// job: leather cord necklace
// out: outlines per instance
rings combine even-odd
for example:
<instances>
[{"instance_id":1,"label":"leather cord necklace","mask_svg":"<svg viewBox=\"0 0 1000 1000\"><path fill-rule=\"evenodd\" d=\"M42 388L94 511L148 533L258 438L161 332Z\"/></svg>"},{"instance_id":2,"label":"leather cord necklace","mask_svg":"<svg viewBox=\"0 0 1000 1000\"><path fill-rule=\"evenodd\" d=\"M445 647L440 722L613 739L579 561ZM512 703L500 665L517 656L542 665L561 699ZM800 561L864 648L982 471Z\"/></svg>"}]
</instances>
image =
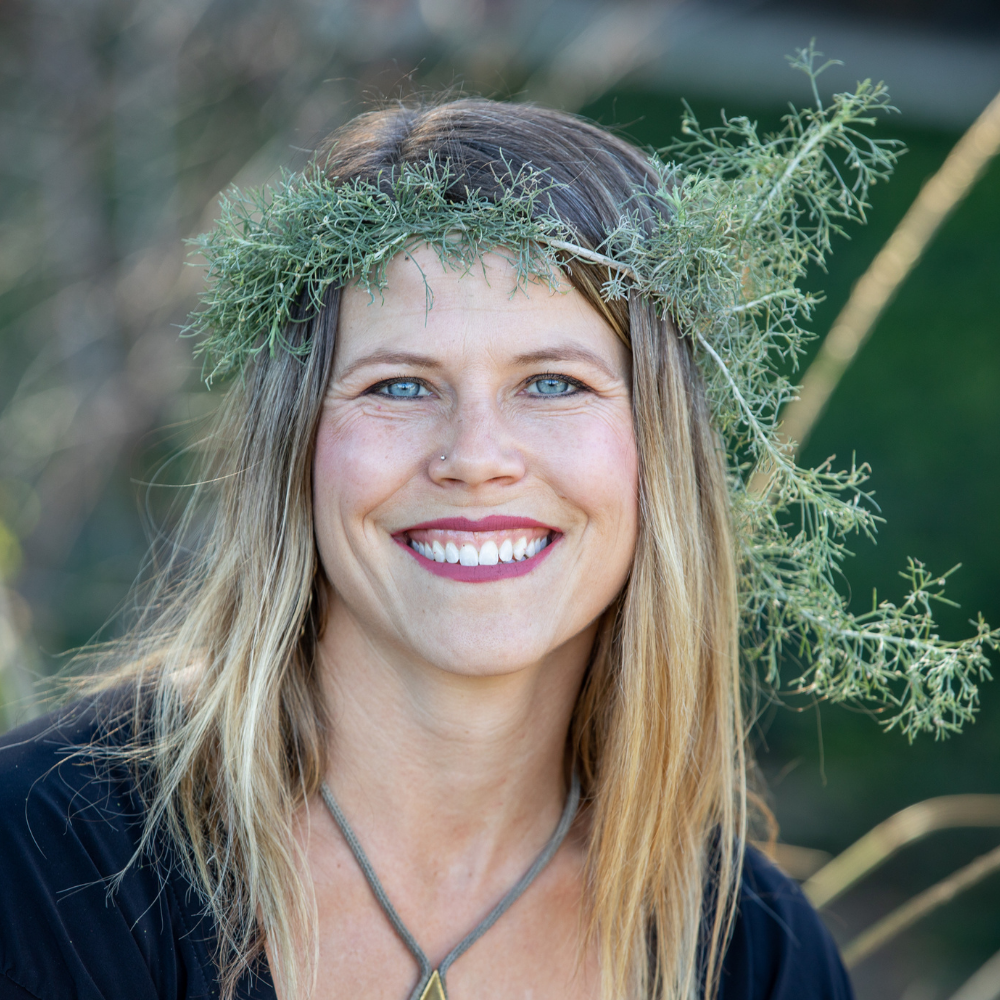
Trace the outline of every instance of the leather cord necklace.
<instances>
[{"instance_id":1,"label":"leather cord necklace","mask_svg":"<svg viewBox=\"0 0 1000 1000\"><path fill-rule=\"evenodd\" d=\"M455 946L435 969L390 902L367 856L326 783L321 786L322 797L382 909L399 936L417 961L420 969L420 979L409 1000L447 1000L445 985L446 974L453 962L486 933L507 909L520 897L555 854L565 837L577 813L580 796L579 780L574 772L569 793L560 821L548 842L531 866L478 925Z\"/></svg>"}]
</instances>

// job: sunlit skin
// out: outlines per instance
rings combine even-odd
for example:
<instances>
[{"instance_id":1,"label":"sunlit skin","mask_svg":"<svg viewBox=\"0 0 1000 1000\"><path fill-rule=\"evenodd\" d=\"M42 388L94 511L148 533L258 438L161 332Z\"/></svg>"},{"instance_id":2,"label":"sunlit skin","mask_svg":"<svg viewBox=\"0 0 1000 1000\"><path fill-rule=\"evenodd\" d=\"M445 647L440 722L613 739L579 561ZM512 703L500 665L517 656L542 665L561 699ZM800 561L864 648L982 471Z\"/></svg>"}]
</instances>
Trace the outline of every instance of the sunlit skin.
<instances>
[{"instance_id":1,"label":"sunlit skin","mask_svg":"<svg viewBox=\"0 0 1000 1000\"><path fill-rule=\"evenodd\" d=\"M529 866L554 829L565 800L564 750L570 718L600 617L621 590L633 559L638 524L636 447L632 425L629 352L602 317L568 284L554 289L539 281L515 292L515 274L499 254L486 257L486 274L445 269L426 247L390 263L384 299L352 288L343 297L332 377L317 436L314 469L315 533L322 566L330 585L329 615L320 650L321 677L331 716L330 783L398 911L435 964L479 921ZM596 997L596 962L581 936L585 821L582 817L548 868L505 916L453 966L447 977L449 999ZM406 1000L416 981L416 965L385 919L321 801L315 797L299 819L319 911L320 971L315 997ZM443 518L482 519L492 514L526 518L552 529L534 531L552 541L533 568L509 579L471 583L434 575L426 559L406 547L406 528ZM433 308L428 311L418 263L433 287Z\"/></svg>"}]
</instances>

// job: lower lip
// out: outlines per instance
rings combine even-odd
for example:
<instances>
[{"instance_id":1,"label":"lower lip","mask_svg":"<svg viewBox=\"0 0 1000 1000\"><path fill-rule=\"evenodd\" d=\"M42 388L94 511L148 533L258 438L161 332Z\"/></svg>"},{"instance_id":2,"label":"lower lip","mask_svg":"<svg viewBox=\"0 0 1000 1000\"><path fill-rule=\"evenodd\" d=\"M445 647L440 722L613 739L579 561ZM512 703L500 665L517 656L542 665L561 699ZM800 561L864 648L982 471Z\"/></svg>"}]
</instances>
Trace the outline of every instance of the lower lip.
<instances>
[{"instance_id":1,"label":"lower lip","mask_svg":"<svg viewBox=\"0 0 1000 1000\"><path fill-rule=\"evenodd\" d=\"M410 546L404 538L398 537L393 540L409 553L423 568L436 575L461 582L476 583L491 582L526 575L536 568L549 553L562 536L557 534L552 538L544 549L533 557L517 562L505 563L501 562L491 566L464 566L458 563L440 563L427 559Z\"/></svg>"}]
</instances>

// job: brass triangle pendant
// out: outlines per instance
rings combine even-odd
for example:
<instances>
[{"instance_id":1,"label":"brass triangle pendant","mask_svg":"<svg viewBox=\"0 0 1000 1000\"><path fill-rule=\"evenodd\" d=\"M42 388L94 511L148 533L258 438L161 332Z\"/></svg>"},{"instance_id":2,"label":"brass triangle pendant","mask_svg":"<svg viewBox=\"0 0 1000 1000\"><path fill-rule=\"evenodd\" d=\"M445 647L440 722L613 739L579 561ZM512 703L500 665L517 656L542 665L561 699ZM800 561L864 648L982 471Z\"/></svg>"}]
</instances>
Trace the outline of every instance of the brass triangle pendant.
<instances>
[{"instance_id":1,"label":"brass triangle pendant","mask_svg":"<svg viewBox=\"0 0 1000 1000\"><path fill-rule=\"evenodd\" d=\"M443 985L437 970L434 970L423 992L420 997L420 1000L446 1000L446 996Z\"/></svg>"}]
</instances>

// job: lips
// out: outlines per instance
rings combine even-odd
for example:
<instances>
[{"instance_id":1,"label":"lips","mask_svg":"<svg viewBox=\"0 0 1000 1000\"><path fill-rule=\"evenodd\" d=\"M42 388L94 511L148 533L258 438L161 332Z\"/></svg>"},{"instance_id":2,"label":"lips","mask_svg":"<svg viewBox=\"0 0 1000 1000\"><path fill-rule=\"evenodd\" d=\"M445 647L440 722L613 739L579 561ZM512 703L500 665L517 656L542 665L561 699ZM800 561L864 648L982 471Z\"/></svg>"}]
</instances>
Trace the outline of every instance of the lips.
<instances>
[{"instance_id":1,"label":"lips","mask_svg":"<svg viewBox=\"0 0 1000 1000\"><path fill-rule=\"evenodd\" d=\"M491 515L476 521L462 517L444 518L423 522L406 529L401 534L413 531L437 529L458 531L481 532L511 530L521 528L540 528L550 532L558 532L555 528L533 519L504 515Z\"/></svg>"},{"instance_id":2,"label":"lips","mask_svg":"<svg viewBox=\"0 0 1000 1000\"><path fill-rule=\"evenodd\" d=\"M532 571L562 536L558 529L533 519L503 515L492 515L475 521L463 517L445 518L422 522L393 535L394 541L409 552L424 568L436 575L463 582L488 582L523 575Z\"/></svg>"}]
</instances>

